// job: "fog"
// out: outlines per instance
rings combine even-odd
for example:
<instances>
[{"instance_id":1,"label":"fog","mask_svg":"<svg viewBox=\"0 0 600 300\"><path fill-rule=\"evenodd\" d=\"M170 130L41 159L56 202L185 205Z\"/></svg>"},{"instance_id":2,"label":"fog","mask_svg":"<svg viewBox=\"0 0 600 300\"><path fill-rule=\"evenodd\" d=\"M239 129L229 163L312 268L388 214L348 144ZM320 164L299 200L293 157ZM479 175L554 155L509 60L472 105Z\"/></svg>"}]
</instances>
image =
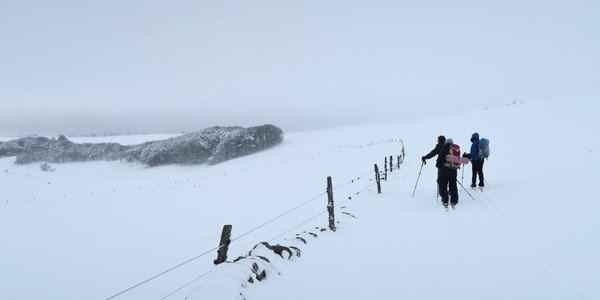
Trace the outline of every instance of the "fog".
<instances>
[{"instance_id":1,"label":"fog","mask_svg":"<svg viewBox=\"0 0 600 300\"><path fill-rule=\"evenodd\" d=\"M80 134L116 132L177 132L198 130L213 125L233 125L248 126L272 123L288 132L366 123L435 116L504 105L513 101L541 101L586 95L599 92L600 48L600 3L596 1L315 1L91 1L59 0L55 1L6 1L0 4L0 135L43 134Z\"/></svg>"}]
</instances>

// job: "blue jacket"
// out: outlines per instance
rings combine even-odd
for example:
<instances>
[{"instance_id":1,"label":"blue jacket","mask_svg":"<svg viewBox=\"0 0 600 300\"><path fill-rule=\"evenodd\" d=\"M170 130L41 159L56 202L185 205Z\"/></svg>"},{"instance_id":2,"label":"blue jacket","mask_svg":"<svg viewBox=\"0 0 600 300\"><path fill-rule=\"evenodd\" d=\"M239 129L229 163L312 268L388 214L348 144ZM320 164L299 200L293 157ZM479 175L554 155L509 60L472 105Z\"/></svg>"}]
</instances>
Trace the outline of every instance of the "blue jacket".
<instances>
[{"instance_id":1,"label":"blue jacket","mask_svg":"<svg viewBox=\"0 0 600 300\"><path fill-rule=\"evenodd\" d=\"M469 159L473 161L474 160L479 160L480 158L478 154L479 150L479 135L476 131L472 136L472 143L469 155Z\"/></svg>"}]
</instances>

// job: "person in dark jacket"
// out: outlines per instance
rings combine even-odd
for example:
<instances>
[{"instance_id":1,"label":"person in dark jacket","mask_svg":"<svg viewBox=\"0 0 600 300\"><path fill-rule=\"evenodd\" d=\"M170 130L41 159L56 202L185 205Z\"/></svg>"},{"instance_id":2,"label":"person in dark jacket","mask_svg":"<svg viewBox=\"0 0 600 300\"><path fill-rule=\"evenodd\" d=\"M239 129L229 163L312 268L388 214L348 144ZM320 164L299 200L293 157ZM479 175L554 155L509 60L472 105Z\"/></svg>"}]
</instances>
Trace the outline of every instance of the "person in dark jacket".
<instances>
[{"instance_id":1,"label":"person in dark jacket","mask_svg":"<svg viewBox=\"0 0 600 300\"><path fill-rule=\"evenodd\" d=\"M423 156L422 155L422 160L423 164L426 164L426 160L432 158L440 153L443 147L446 140L445 136L441 135L440 135L437 140L437 143L434 149L430 151L427 155Z\"/></svg>"},{"instance_id":2,"label":"person in dark jacket","mask_svg":"<svg viewBox=\"0 0 600 300\"><path fill-rule=\"evenodd\" d=\"M453 140L449 138L445 142L441 151L436 161L436 166L438 169L438 183L439 193L441 197L443 205L448 208L448 201L454 207L458 202L459 199L457 185L457 169L452 168L445 166L446 158L447 155L450 154L450 148L453 143ZM448 187L450 191L450 202L449 200Z\"/></svg>"},{"instance_id":3,"label":"person in dark jacket","mask_svg":"<svg viewBox=\"0 0 600 300\"><path fill-rule=\"evenodd\" d=\"M472 166L472 182L471 187L476 187L477 176L479 176L479 186L484 188L484 180L483 169L484 159L479 156L479 135L476 131L472 136L470 140L472 143L470 150L470 153L466 153L462 156L469 158L471 162Z\"/></svg>"}]
</instances>

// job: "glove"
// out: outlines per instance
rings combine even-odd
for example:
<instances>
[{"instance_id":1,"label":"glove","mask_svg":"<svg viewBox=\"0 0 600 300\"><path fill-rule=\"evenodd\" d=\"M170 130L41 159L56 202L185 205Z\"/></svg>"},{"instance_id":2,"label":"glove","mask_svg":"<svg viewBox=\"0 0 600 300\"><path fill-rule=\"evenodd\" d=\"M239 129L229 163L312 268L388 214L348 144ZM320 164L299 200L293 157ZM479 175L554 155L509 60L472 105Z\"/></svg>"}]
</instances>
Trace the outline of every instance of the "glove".
<instances>
[{"instance_id":1,"label":"glove","mask_svg":"<svg viewBox=\"0 0 600 300\"><path fill-rule=\"evenodd\" d=\"M470 155L469 154L465 152L466 153L463 153L462 157L469 158Z\"/></svg>"},{"instance_id":2,"label":"glove","mask_svg":"<svg viewBox=\"0 0 600 300\"><path fill-rule=\"evenodd\" d=\"M422 159L423 164L426 164L426 159L424 155L421 159Z\"/></svg>"}]
</instances>

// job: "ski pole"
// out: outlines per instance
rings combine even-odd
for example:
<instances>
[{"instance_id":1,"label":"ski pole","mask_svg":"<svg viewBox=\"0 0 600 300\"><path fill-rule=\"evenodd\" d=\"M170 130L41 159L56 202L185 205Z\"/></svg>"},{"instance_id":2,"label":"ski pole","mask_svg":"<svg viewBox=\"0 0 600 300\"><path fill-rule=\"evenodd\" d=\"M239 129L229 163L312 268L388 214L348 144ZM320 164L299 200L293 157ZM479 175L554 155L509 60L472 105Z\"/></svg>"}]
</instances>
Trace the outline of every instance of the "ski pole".
<instances>
[{"instance_id":1,"label":"ski pole","mask_svg":"<svg viewBox=\"0 0 600 300\"><path fill-rule=\"evenodd\" d=\"M462 168L462 174L461 183L464 183L464 165Z\"/></svg>"},{"instance_id":2,"label":"ski pole","mask_svg":"<svg viewBox=\"0 0 600 300\"><path fill-rule=\"evenodd\" d=\"M467 192L467 194L474 200L472 201L476 201L474 197L465 189L462 183L459 182L461 181L456 180L460 185L465 192Z\"/></svg>"},{"instance_id":3,"label":"ski pole","mask_svg":"<svg viewBox=\"0 0 600 300\"><path fill-rule=\"evenodd\" d=\"M413 193L411 197L414 197L415 192L418 184L418 182L420 178L421 173L424 163L423 161L419 172L419 173L415 186L414 191L413 189Z\"/></svg>"}]
</instances>

